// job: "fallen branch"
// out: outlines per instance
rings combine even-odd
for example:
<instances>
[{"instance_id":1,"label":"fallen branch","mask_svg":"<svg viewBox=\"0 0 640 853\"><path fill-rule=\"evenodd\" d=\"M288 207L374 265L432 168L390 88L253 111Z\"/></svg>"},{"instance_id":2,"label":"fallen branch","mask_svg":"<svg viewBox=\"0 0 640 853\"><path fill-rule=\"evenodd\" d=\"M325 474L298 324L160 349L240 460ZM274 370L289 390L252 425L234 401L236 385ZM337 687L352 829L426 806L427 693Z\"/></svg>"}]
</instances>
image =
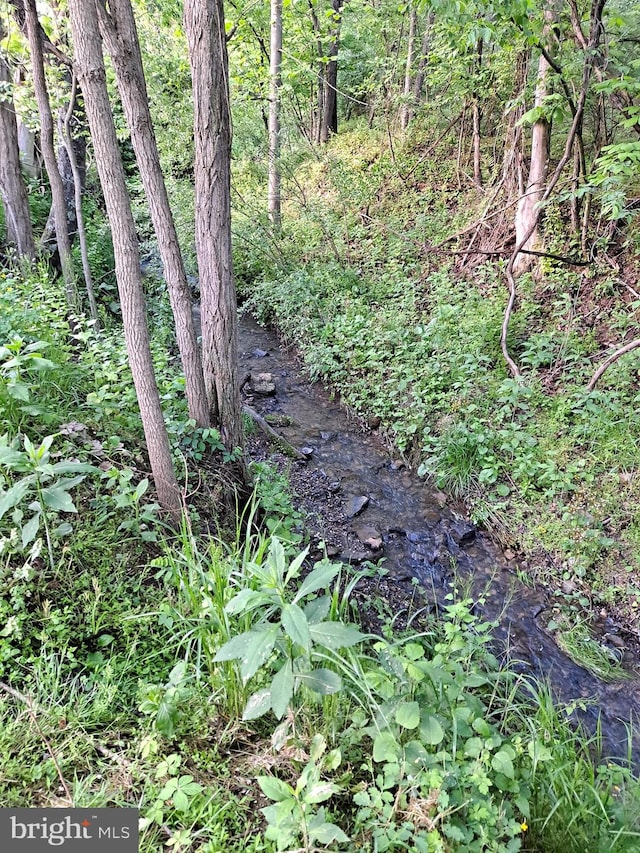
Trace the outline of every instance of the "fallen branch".
<instances>
[{"instance_id":1,"label":"fallen branch","mask_svg":"<svg viewBox=\"0 0 640 853\"><path fill-rule=\"evenodd\" d=\"M593 391L598 382L608 367L620 358L620 357L633 350L640 347L640 338L637 338L617 350L604 361L597 369L586 387L586 391L589 392Z\"/></svg>"},{"instance_id":2,"label":"fallen branch","mask_svg":"<svg viewBox=\"0 0 640 853\"><path fill-rule=\"evenodd\" d=\"M589 266L593 261L571 257L562 256L553 253L534 250L522 249L519 254L524 254L548 258L575 266ZM452 255L460 255L464 256L474 254L479 254L489 256L503 256L507 254L507 249L488 250L474 249L468 249L464 250L452 250L446 253Z\"/></svg>"},{"instance_id":3,"label":"fallen branch","mask_svg":"<svg viewBox=\"0 0 640 853\"><path fill-rule=\"evenodd\" d=\"M285 454L293 458L305 461L307 457L290 443L267 423L267 421L252 408L245 404L242 409L243 413L247 415L266 435L276 443Z\"/></svg>"}]
</instances>

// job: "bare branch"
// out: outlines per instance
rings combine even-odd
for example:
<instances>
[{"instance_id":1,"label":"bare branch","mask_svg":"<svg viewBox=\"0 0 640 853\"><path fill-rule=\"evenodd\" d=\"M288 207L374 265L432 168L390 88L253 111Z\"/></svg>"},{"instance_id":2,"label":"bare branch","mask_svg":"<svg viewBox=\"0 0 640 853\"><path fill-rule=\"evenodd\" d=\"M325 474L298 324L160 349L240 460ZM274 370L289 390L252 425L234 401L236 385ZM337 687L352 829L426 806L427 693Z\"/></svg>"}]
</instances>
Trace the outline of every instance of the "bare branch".
<instances>
[{"instance_id":1,"label":"bare branch","mask_svg":"<svg viewBox=\"0 0 640 853\"><path fill-rule=\"evenodd\" d=\"M619 359L622 356L640 347L640 339L639 337L618 349L603 362L594 373L586 388L587 393L593 391L598 382L609 366Z\"/></svg>"}]
</instances>

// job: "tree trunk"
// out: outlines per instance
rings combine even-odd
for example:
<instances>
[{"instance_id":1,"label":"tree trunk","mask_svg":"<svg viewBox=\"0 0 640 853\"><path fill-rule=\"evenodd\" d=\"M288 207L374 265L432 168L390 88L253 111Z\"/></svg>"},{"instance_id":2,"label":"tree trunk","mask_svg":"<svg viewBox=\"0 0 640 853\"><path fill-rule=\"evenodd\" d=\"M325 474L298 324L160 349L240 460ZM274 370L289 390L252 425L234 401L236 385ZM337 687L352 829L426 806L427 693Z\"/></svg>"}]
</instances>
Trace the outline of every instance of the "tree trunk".
<instances>
[{"instance_id":1,"label":"tree trunk","mask_svg":"<svg viewBox=\"0 0 640 853\"><path fill-rule=\"evenodd\" d=\"M70 0L69 7L75 54L97 165L113 239L117 278L127 350L141 415L152 472L160 504L175 517L179 517L181 509L181 496L175 475L170 448L152 363L136 232L108 96L104 63L94 0Z\"/></svg>"},{"instance_id":2,"label":"tree trunk","mask_svg":"<svg viewBox=\"0 0 640 853\"><path fill-rule=\"evenodd\" d=\"M130 0L110 0L108 14L102 0L98 1L98 9L102 33L115 68L118 86L157 240L176 328L176 336L185 378L185 389L190 417L201 427L207 427L210 422L205 383L192 313L191 296L163 174L150 112L145 78L136 25Z\"/></svg>"},{"instance_id":3,"label":"tree trunk","mask_svg":"<svg viewBox=\"0 0 640 853\"><path fill-rule=\"evenodd\" d=\"M269 108L268 135L269 139L268 164L268 215L273 226L279 227L281 220L281 183L280 160L280 101L282 50L282 0L271 0L271 26Z\"/></svg>"},{"instance_id":4,"label":"tree trunk","mask_svg":"<svg viewBox=\"0 0 640 853\"><path fill-rule=\"evenodd\" d=\"M319 144L320 142L322 119L324 112L324 97L325 93L324 66L323 59L324 55L324 51L321 38L321 30L319 20L312 0L308 0L313 28L316 40L317 66L318 69L316 74L317 84L317 96L315 108L312 105L312 117L311 138L315 144Z\"/></svg>"},{"instance_id":5,"label":"tree trunk","mask_svg":"<svg viewBox=\"0 0 640 853\"><path fill-rule=\"evenodd\" d=\"M19 255L33 259L36 255L26 190L21 171L16 116L12 97L5 87L11 84L11 76L4 55L0 52L0 82L2 89L0 100L0 193L4 208L8 243L15 245ZM0 20L0 40L6 36Z\"/></svg>"},{"instance_id":6,"label":"tree trunk","mask_svg":"<svg viewBox=\"0 0 640 853\"><path fill-rule=\"evenodd\" d=\"M502 180L506 199L510 201L524 195L524 185L522 127L520 121L524 112L522 97L526 84L529 61L529 48L524 48L518 55L516 62L515 78L511 96L512 106L508 113L505 136L502 171Z\"/></svg>"},{"instance_id":7,"label":"tree trunk","mask_svg":"<svg viewBox=\"0 0 640 853\"><path fill-rule=\"evenodd\" d=\"M242 445L242 426L239 385L237 377L237 316L236 295L232 269L230 199L231 124L227 57L223 5L222 0L190 0L185 5L185 24L193 82L195 157L194 169L195 189L195 239L200 282L202 321L202 355L207 397L215 424L219 427L223 442L229 451Z\"/></svg>"},{"instance_id":8,"label":"tree trunk","mask_svg":"<svg viewBox=\"0 0 640 853\"><path fill-rule=\"evenodd\" d=\"M478 189L482 189L483 184L481 166L481 113L479 103L479 93L474 91L472 104L473 142L473 165L474 183ZM477 43L475 69L476 73L479 74L482 66L484 44L483 39L479 39Z\"/></svg>"},{"instance_id":9,"label":"tree trunk","mask_svg":"<svg viewBox=\"0 0 640 853\"><path fill-rule=\"evenodd\" d=\"M77 294L69 234L63 182L58 167L54 144L54 128L45 75L43 51L35 0L24 0L25 20L30 50L34 86L40 120L40 135L41 147L50 186L55 220L56 239L62 270L68 308L74 313L77 309Z\"/></svg>"},{"instance_id":10,"label":"tree trunk","mask_svg":"<svg viewBox=\"0 0 640 853\"><path fill-rule=\"evenodd\" d=\"M434 10L430 10L427 19L425 31L424 31L418 68L413 83L412 91L414 104L418 104L421 98L430 50L431 32L435 18Z\"/></svg>"},{"instance_id":11,"label":"tree trunk","mask_svg":"<svg viewBox=\"0 0 640 853\"><path fill-rule=\"evenodd\" d=\"M546 116L541 116L532 126L530 165L528 179L524 193L518 201L515 218L515 244L520 245L526 234L531 233L521 249L536 249L539 241L539 231L538 226L540 215L538 206L544 195L548 168L550 137L550 125ZM539 56L534 101L534 107L542 107L548 92L547 80L551 66L542 52ZM520 252L514 264L514 273L518 274L530 269L533 264L533 257ZM555 15L552 10L546 9L545 14L545 25L543 33L543 41L547 41Z\"/></svg>"},{"instance_id":12,"label":"tree trunk","mask_svg":"<svg viewBox=\"0 0 640 853\"><path fill-rule=\"evenodd\" d=\"M409 29L407 44L407 52L404 81L403 94L403 100L400 118L402 131L406 131L410 121L412 113L410 100L412 91L413 70L417 22L417 12L415 8L410 8Z\"/></svg>"},{"instance_id":13,"label":"tree trunk","mask_svg":"<svg viewBox=\"0 0 640 853\"><path fill-rule=\"evenodd\" d=\"M322 117L320 135L320 141L325 144L331 135L337 133L338 129L337 104L337 93L338 57L341 22L341 12L344 0L332 0L333 16L334 25L331 34L331 38L327 55L329 59L326 66L324 90L324 106Z\"/></svg>"},{"instance_id":14,"label":"tree trunk","mask_svg":"<svg viewBox=\"0 0 640 853\"><path fill-rule=\"evenodd\" d=\"M94 328L99 329L99 317L89 260L82 203L84 180L84 169L79 165L76 148L76 143L72 135L71 123L76 103L77 89L77 77L73 72L68 109L62 120L62 134L64 141L66 153L72 175L76 226L80 247L80 251L90 316L94 323ZM83 140L82 146L83 154L87 148Z\"/></svg>"}]
</instances>

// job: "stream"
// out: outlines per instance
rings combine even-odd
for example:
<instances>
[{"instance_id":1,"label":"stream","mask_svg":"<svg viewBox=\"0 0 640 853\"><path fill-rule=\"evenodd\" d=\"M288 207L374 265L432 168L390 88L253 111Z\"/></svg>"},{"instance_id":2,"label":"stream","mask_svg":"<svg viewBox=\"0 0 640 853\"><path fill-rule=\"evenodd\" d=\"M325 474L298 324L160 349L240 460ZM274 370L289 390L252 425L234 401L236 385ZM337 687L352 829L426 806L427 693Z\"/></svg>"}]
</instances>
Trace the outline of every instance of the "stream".
<instances>
[{"instance_id":1,"label":"stream","mask_svg":"<svg viewBox=\"0 0 640 853\"><path fill-rule=\"evenodd\" d=\"M388 580L404 588L409 603L418 582L433 602L443 604L455 577L469 580L475 604L474 611L487 620L499 622L494 634L507 649L512 668L547 679L561 704L586 699L586 705L575 712L588 732L594 732L600 719L604 756L626 760L628 752L627 728L631 721L635 732L632 756L634 768L640 768L640 740L637 729L640 710L640 677L631 671L628 678L607 683L568 658L538 620L549 604L545 592L522 583L501 551L488 537L443 502L442 495L426 482L397 462L375 433L364 433L324 388L309 382L293 355L284 350L273 332L259 326L253 319L245 315L240 322L239 360L240 376L252 375L244 387L252 407L262 415L279 416L278 432L308 456L308 460L292 462L292 466L308 466L329 483L328 496L340 499L351 528L351 547L334 554L354 564L383 557ZM255 374L269 374L276 389L261 389Z\"/></svg>"}]
</instances>

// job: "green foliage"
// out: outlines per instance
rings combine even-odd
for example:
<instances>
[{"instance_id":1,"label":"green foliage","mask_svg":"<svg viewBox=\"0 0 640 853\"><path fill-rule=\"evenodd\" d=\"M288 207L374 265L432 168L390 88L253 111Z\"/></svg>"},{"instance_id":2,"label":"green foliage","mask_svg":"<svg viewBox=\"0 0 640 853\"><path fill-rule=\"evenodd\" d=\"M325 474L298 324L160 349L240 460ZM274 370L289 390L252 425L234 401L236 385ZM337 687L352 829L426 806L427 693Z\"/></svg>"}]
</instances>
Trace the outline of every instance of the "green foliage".
<instances>
[{"instance_id":1,"label":"green foliage","mask_svg":"<svg viewBox=\"0 0 640 853\"><path fill-rule=\"evenodd\" d=\"M296 590L293 584L298 578L308 551L303 551L292 561L288 563L282 543L274 536L264 562L246 564L241 575L233 579L240 589L225 606L226 613L234 617L249 616L249 629L233 636L217 652L214 661L238 661L240 679L245 685L259 672L266 673L268 686L262 687L250 696L243 711L243 720L254 720L271 710L278 720L301 704L308 690L323 697L341 690L342 681L335 669L317 663L332 663L332 653L359 643L365 637L356 628L330 618L331 596L328 591L341 570L341 565L325 560L318 562ZM321 589L326 594L317 596Z\"/></svg>"},{"instance_id":2,"label":"green foliage","mask_svg":"<svg viewBox=\"0 0 640 853\"><path fill-rule=\"evenodd\" d=\"M333 750L326 755L326 739L318 734L311 739L310 758L293 786L271 776L258 777L257 781L262 791L274 804L261 809L268 823L266 838L274 840L278 850L283 850L301 842L303 851L315 850L318 843L323 845L348 843L350 839L336 824L328 820L324 806L316 808L318 804L326 801L339 791L339 786L323 780L322 773L337 770L341 761L340 750Z\"/></svg>"},{"instance_id":3,"label":"green foliage","mask_svg":"<svg viewBox=\"0 0 640 853\"><path fill-rule=\"evenodd\" d=\"M11 510L11 523L18 529L20 537L19 550L25 551L33 544L42 526L45 534L51 570L55 567L54 544L72 532L73 526L67 521L57 523L60 514L78 513L69 492L85 480L85 475L97 471L93 465L67 460L51 462L51 449L55 436L48 436L37 447L26 435L23 440L23 450L18 449L18 440L9 441L7 434L0 437L0 481L2 488L0 495L0 520ZM25 510L33 514L25 522Z\"/></svg>"}]
</instances>

